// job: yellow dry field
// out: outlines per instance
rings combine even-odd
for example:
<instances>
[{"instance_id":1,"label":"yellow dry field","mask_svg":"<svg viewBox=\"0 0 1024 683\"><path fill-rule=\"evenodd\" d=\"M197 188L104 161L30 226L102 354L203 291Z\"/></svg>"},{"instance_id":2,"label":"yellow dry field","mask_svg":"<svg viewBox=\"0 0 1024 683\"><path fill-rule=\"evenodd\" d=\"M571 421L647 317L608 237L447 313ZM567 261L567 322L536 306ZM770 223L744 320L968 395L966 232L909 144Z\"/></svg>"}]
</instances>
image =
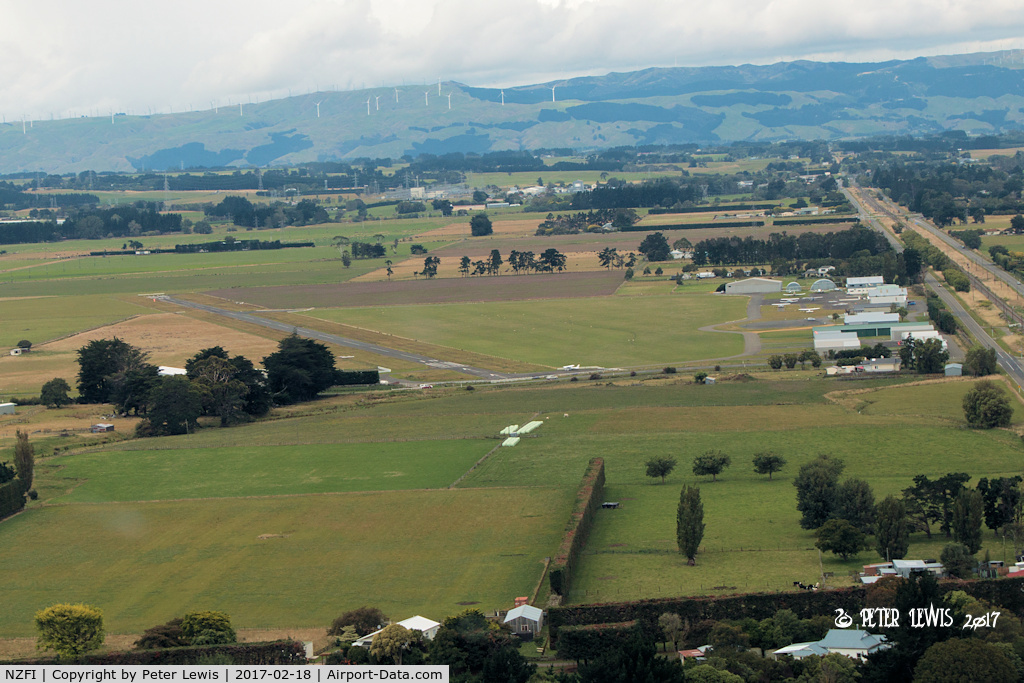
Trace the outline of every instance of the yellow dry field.
<instances>
[{"instance_id":1,"label":"yellow dry field","mask_svg":"<svg viewBox=\"0 0 1024 683\"><path fill-rule=\"evenodd\" d=\"M569 272L597 271L603 269L598 260L597 251L565 252L567 262L566 267ZM426 256L416 256L392 265L392 280L409 280L416 279L415 273L421 272ZM440 262L437 273L437 278L457 278L463 276L459 271L461 256L453 257L440 256ZM370 282L387 280L387 268L381 268L351 279L352 282ZM504 262L501 270L502 274L511 274L512 270ZM507 254L503 254L503 259L507 258Z\"/></svg>"},{"instance_id":2,"label":"yellow dry field","mask_svg":"<svg viewBox=\"0 0 1024 683\"><path fill-rule=\"evenodd\" d=\"M1024 151L1024 147L1009 147L1011 148L988 149L979 149L970 151L971 157L975 159L986 159L992 156L1013 156L1019 151Z\"/></svg>"},{"instance_id":3,"label":"yellow dry field","mask_svg":"<svg viewBox=\"0 0 1024 683\"><path fill-rule=\"evenodd\" d=\"M648 214L640 220L639 225L654 225L696 223L712 223L718 220L727 220L731 221L744 220L764 220L763 210L730 211L724 207L721 212L699 212L668 214Z\"/></svg>"},{"instance_id":4,"label":"yellow dry field","mask_svg":"<svg viewBox=\"0 0 1024 683\"><path fill-rule=\"evenodd\" d=\"M63 339L44 346L45 350L74 352L90 341L97 339L107 339L115 336L150 354L149 360L154 364L182 367L187 359L201 349L220 345L231 355L243 355L256 360L277 350L277 343L272 340L241 332L211 323L197 320L182 314L163 313L142 316Z\"/></svg>"},{"instance_id":5,"label":"yellow dry field","mask_svg":"<svg viewBox=\"0 0 1024 683\"><path fill-rule=\"evenodd\" d=\"M499 237L531 235L535 234L538 226L543 219L533 218L531 219L509 220L492 220L493 235ZM415 238L431 241L437 241L463 237L470 238L470 227L467 221L459 223L453 223L419 234Z\"/></svg>"},{"instance_id":6,"label":"yellow dry field","mask_svg":"<svg viewBox=\"0 0 1024 683\"><path fill-rule=\"evenodd\" d=\"M19 356L0 356L0 391L21 393L38 392L43 383L55 377L64 377L72 386L78 371L76 351L91 341L117 337L150 354L149 361L154 364L182 367L186 360L202 349L220 345L231 355L244 355L258 365L263 357L277 350L277 341L176 313L159 313L140 316L111 325L98 328L49 343L34 346L31 354Z\"/></svg>"}]
</instances>

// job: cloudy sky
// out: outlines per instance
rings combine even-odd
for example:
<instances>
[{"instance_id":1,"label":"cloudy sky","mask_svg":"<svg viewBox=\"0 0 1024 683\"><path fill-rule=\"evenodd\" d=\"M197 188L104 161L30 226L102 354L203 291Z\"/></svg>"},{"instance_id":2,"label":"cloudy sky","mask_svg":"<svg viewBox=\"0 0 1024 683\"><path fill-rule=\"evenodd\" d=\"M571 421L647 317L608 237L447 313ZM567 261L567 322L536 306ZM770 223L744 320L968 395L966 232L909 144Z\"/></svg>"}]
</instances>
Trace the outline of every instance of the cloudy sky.
<instances>
[{"instance_id":1,"label":"cloudy sky","mask_svg":"<svg viewBox=\"0 0 1024 683\"><path fill-rule=\"evenodd\" d=\"M508 86L655 66L691 66L773 62L794 59L861 61L1024 48L1024 0L529 0L167 0L52 0L48 2L0 0L0 111L8 120L124 111L134 113L178 111L321 90L341 90L453 80L472 85Z\"/></svg>"}]
</instances>

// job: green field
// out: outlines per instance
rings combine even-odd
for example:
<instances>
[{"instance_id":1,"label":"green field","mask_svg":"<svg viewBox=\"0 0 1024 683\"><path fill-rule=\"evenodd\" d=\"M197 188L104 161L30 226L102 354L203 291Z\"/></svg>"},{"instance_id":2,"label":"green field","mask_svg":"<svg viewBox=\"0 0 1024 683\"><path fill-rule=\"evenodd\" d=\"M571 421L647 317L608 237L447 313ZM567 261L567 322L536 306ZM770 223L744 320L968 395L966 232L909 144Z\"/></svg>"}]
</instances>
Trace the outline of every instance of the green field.
<instances>
[{"instance_id":1,"label":"green field","mask_svg":"<svg viewBox=\"0 0 1024 683\"><path fill-rule=\"evenodd\" d=\"M93 453L67 458L54 458L46 464L54 470L48 478L51 489L48 499L56 503L73 502L98 502L236 497L440 488L451 484L499 442L474 440L391 443L332 444L204 448L187 448L187 438L184 447L162 450L125 450ZM239 471L250 471L249 477L236 476Z\"/></svg>"},{"instance_id":2,"label":"green field","mask_svg":"<svg viewBox=\"0 0 1024 683\"><path fill-rule=\"evenodd\" d=\"M681 295L653 295L617 296L580 300L560 300L372 308L323 309L312 312L311 316L450 347L552 367L575 363L608 367L645 365L732 356L743 352L742 336L697 331L698 326L744 318L746 301L738 298L718 298L705 294Z\"/></svg>"},{"instance_id":3,"label":"green field","mask_svg":"<svg viewBox=\"0 0 1024 683\"><path fill-rule=\"evenodd\" d=\"M237 627L325 627L337 614L363 604L372 604L401 619L418 613L439 619L462 610L464 602L490 609L532 592L543 567L540 561L556 547L572 493L553 489L387 492L345 495L42 507L0 524L0 562L4 577L4 609L0 611L0 637L32 635L32 614L55 602L84 602L102 607L108 632L136 632L194 609L225 609Z\"/></svg>"},{"instance_id":4,"label":"green field","mask_svg":"<svg viewBox=\"0 0 1024 683\"><path fill-rule=\"evenodd\" d=\"M1015 432L964 430L959 404L968 381L903 386L910 378L836 382L793 371L762 379L695 386L687 381L556 382L537 386L481 386L476 390L351 394L281 411L278 418L229 429L204 429L193 435L133 441L46 458L37 464L36 488L41 496L25 513L0 524L0 565L5 577L5 609L0 612L0 636L29 636L33 611L57 601L82 601L103 607L110 632L136 632L193 608L225 609L239 627L323 626L341 611L363 604L380 605L388 614L442 617L473 603L486 611L508 605L513 596L531 594L540 576L541 560L555 552L584 465L596 454L607 460L607 499L621 501L622 509L601 512L577 574L572 601L585 601L791 588L793 581L813 581L820 571L812 533L799 529L792 479L800 465L824 451L846 461L846 475L866 478L879 498L910 485L913 475L966 471L975 477L1012 475L1024 468L1024 451ZM701 485L708 528L696 568L685 567L674 547L673 523L679 488L686 481ZM692 457L711 448L724 450L734 462L714 484L689 473ZM474 470L469 468L498 442L490 437L507 424L539 419L545 424L514 448L498 448ZM773 482L753 473L749 458L769 447L790 461ZM670 454L680 461L664 486L645 477L643 463L653 454ZM822 567L843 584L852 569L876 558L867 550L845 563L826 555ZM945 540L916 534L910 556L936 556ZM1003 547L986 531L985 546L999 559Z\"/></svg>"},{"instance_id":5,"label":"green field","mask_svg":"<svg viewBox=\"0 0 1024 683\"><path fill-rule=\"evenodd\" d=\"M26 339L36 344L112 322L149 311L145 307L107 296L54 296L45 298L36 298L0 300L0 351L12 347L20 340Z\"/></svg>"}]
</instances>

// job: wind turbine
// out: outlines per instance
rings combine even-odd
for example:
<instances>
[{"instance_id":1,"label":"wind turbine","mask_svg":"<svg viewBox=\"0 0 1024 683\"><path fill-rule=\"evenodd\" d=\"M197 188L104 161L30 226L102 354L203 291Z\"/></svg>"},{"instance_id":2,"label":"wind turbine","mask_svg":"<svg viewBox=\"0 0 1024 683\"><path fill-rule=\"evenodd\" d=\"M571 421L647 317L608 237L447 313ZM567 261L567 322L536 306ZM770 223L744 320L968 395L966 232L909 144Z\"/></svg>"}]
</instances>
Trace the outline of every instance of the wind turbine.
<instances>
[{"instance_id":1,"label":"wind turbine","mask_svg":"<svg viewBox=\"0 0 1024 683\"><path fill-rule=\"evenodd\" d=\"M438 96L441 96L441 79L439 76L438 81Z\"/></svg>"},{"instance_id":2,"label":"wind turbine","mask_svg":"<svg viewBox=\"0 0 1024 683\"><path fill-rule=\"evenodd\" d=\"M398 87L394 88L395 96L395 100L397 104L399 100L399 93L397 88Z\"/></svg>"},{"instance_id":3,"label":"wind turbine","mask_svg":"<svg viewBox=\"0 0 1024 683\"><path fill-rule=\"evenodd\" d=\"M558 86L553 86L551 87L552 95L552 102L555 102L555 88Z\"/></svg>"},{"instance_id":4,"label":"wind turbine","mask_svg":"<svg viewBox=\"0 0 1024 683\"><path fill-rule=\"evenodd\" d=\"M448 97L448 109L451 110L451 99L452 93L450 92L447 97Z\"/></svg>"},{"instance_id":5,"label":"wind turbine","mask_svg":"<svg viewBox=\"0 0 1024 683\"><path fill-rule=\"evenodd\" d=\"M320 104L324 101L322 100L315 104L317 112L317 118L320 118Z\"/></svg>"},{"instance_id":6,"label":"wind turbine","mask_svg":"<svg viewBox=\"0 0 1024 683\"><path fill-rule=\"evenodd\" d=\"M240 117L243 116L243 106L242 102L239 102L239 113Z\"/></svg>"},{"instance_id":7,"label":"wind turbine","mask_svg":"<svg viewBox=\"0 0 1024 683\"><path fill-rule=\"evenodd\" d=\"M375 96L375 106L377 111L379 111L379 102L380 96Z\"/></svg>"},{"instance_id":8,"label":"wind turbine","mask_svg":"<svg viewBox=\"0 0 1024 683\"><path fill-rule=\"evenodd\" d=\"M504 92L502 89L500 93L501 97L501 105L504 106Z\"/></svg>"},{"instance_id":9,"label":"wind turbine","mask_svg":"<svg viewBox=\"0 0 1024 683\"><path fill-rule=\"evenodd\" d=\"M367 102L366 100L367 110L367 114L369 117L370 113L370 103L372 98L368 97Z\"/></svg>"},{"instance_id":10,"label":"wind turbine","mask_svg":"<svg viewBox=\"0 0 1024 683\"><path fill-rule=\"evenodd\" d=\"M429 90L424 93L425 95L425 106L429 106L428 96L430 91Z\"/></svg>"}]
</instances>

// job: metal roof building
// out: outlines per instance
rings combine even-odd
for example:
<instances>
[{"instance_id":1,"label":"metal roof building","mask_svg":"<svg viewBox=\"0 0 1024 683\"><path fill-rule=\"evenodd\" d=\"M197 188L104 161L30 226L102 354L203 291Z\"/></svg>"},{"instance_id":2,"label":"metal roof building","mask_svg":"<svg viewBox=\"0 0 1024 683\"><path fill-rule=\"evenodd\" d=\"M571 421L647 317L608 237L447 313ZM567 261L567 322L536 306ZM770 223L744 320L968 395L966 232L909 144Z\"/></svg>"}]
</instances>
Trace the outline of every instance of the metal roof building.
<instances>
[{"instance_id":1,"label":"metal roof building","mask_svg":"<svg viewBox=\"0 0 1024 683\"><path fill-rule=\"evenodd\" d=\"M725 294L743 294L766 293L774 293L782 291L782 281L766 278L754 277L725 284Z\"/></svg>"}]
</instances>

